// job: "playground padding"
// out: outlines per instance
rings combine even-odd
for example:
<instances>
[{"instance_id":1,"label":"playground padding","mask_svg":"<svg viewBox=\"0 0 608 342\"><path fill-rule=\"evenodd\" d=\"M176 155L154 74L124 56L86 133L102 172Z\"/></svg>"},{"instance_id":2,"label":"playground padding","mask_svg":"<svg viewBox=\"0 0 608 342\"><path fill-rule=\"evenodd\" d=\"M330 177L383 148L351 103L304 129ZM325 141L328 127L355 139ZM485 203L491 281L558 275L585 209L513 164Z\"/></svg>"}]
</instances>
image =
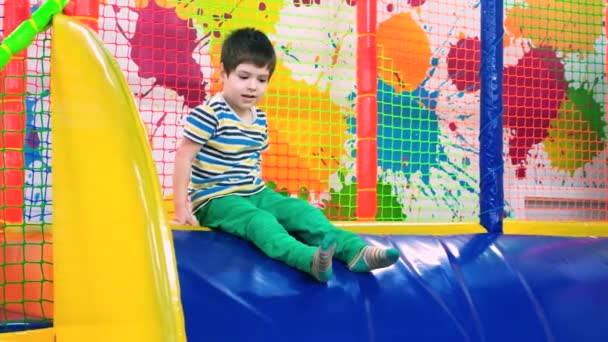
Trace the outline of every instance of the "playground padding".
<instances>
[{"instance_id":1,"label":"playground padding","mask_svg":"<svg viewBox=\"0 0 608 342\"><path fill-rule=\"evenodd\" d=\"M402 254L402 260L392 267L369 274L350 273L343 264L335 262L333 279L327 284L316 283L305 274L264 256L250 243L219 232L189 231L174 231L175 247L188 340L196 341L489 341L608 341L606 325L608 314L608 239L488 234L475 234L444 236L420 236L390 235L363 236L373 245L398 247Z\"/></svg>"}]
</instances>

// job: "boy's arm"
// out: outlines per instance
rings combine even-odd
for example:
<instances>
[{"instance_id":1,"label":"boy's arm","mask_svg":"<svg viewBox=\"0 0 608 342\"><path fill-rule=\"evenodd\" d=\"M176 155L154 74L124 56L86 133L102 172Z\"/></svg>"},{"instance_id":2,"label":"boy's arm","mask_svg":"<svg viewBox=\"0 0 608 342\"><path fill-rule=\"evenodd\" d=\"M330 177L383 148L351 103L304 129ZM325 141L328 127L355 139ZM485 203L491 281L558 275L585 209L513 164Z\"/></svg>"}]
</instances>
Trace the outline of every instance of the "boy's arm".
<instances>
[{"instance_id":1,"label":"boy's arm","mask_svg":"<svg viewBox=\"0 0 608 342\"><path fill-rule=\"evenodd\" d=\"M269 148L269 141L268 130L268 126L266 126L266 128L264 136L264 142L262 147L261 152L266 152Z\"/></svg>"},{"instance_id":2,"label":"boy's arm","mask_svg":"<svg viewBox=\"0 0 608 342\"><path fill-rule=\"evenodd\" d=\"M191 175L192 163L202 146L188 138L184 137L176 152L174 166L173 189L173 196L175 212L175 218L174 223L196 225L198 224L192 216L190 212L190 208L188 202L188 197L187 190Z\"/></svg>"},{"instance_id":3,"label":"boy's arm","mask_svg":"<svg viewBox=\"0 0 608 342\"><path fill-rule=\"evenodd\" d=\"M183 138L176 152L174 165L173 190L175 213L174 223L183 224L198 224L191 214L187 192L192 170L192 164L197 155L200 150L215 133L219 123L214 112L210 107L204 106L200 106L193 109L186 118L184 126Z\"/></svg>"}]
</instances>

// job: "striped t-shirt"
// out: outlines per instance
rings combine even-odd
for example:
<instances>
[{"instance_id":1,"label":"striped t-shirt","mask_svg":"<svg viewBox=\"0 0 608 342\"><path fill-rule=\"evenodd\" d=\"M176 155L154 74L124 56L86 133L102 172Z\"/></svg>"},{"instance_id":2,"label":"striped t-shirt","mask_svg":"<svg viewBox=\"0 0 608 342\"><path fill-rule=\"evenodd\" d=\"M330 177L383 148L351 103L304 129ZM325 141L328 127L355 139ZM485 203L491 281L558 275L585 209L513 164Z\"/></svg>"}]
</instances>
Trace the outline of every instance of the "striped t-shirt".
<instances>
[{"instance_id":1,"label":"striped t-shirt","mask_svg":"<svg viewBox=\"0 0 608 342\"><path fill-rule=\"evenodd\" d=\"M227 103L221 94L216 94L204 104L195 108L187 115L184 126L184 137L202 145L192 165L192 174L188 190L191 202L192 211L196 212L213 198L234 194L245 196L254 194L264 189L264 183L261 177L261 153L268 148L267 122L265 113L261 110L256 108L252 109L254 116L253 120L250 124L243 122Z\"/></svg>"}]
</instances>

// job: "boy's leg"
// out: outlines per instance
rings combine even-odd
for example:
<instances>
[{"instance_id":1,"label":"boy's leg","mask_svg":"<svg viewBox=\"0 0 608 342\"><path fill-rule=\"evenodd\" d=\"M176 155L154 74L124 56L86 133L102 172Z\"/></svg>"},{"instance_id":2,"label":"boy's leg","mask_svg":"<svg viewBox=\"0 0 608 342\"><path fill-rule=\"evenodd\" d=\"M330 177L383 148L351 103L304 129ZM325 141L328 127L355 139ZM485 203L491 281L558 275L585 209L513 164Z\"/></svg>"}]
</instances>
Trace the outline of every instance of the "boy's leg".
<instances>
[{"instance_id":1,"label":"boy's leg","mask_svg":"<svg viewBox=\"0 0 608 342\"><path fill-rule=\"evenodd\" d=\"M266 189L260 193L252 196L252 200L259 208L267 211L274 215L287 231L296 234L305 242L312 245L319 245L324 237L329 234L336 235L336 259L348 264L350 270L363 272L392 265L398 258L399 252L395 249L386 250L368 246L357 234L340 229L331 223L321 211L306 201L281 195L270 189Z\"/></svg>"},{"instance_id":2,"label":"boy's leg","mask_svg":"<svg viewBox=\"0 0 608 342\"><path fill-rule=\"evenodd\" d=\"M309 273L321 281L327 281L332 272L331 265L327 260L331 261L335 248L334 240L326 240L320 248L309 246L298 241L287 232L276 219L276 218L266 211L256 208L248 198L234 195L213 199L196 213L196 217L201 225L221 230L244 239L253 243L269 257L283 262L302 271Z\"/></svg>"}]
</instances>

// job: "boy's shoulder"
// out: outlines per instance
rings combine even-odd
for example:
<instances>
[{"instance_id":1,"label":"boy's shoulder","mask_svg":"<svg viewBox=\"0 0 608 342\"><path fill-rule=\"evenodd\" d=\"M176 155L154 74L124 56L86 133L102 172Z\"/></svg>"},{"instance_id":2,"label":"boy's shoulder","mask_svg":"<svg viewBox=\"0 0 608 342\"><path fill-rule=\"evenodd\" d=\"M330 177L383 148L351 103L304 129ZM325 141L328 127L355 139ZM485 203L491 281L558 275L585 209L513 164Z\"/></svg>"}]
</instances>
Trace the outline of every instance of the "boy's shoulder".
<instances>
[{"instance_id":1,"label":"boy's shoulder","mask_svg":"<svg viewBox=\"0 0 608 342\"><path fill-rule=\"evenodd\" d=\"M191 110L191 113L196 115L197 114L207 116L211 115L218 119L234 118L232 114L235 114L229 105L224 98L221 93L217 93L209 99ZM259 107L256 106L252 108L255 110L256 117L261 119L266 120L266 112Z\"/></svg>"},{"instance_id":2,"label":"boy's shoulder","mask_svg":"<svg viewBox=\"0 0 608 342\"><path fill-rule=\"evenodd\" d=\"M216 93L218 94L213 95L210 99L206 101L206 105L211 108L217 112L224 111L222 112L229 111L230 111L230 107L226 101L221 93Z\"/></svg>"}]
</instances>

